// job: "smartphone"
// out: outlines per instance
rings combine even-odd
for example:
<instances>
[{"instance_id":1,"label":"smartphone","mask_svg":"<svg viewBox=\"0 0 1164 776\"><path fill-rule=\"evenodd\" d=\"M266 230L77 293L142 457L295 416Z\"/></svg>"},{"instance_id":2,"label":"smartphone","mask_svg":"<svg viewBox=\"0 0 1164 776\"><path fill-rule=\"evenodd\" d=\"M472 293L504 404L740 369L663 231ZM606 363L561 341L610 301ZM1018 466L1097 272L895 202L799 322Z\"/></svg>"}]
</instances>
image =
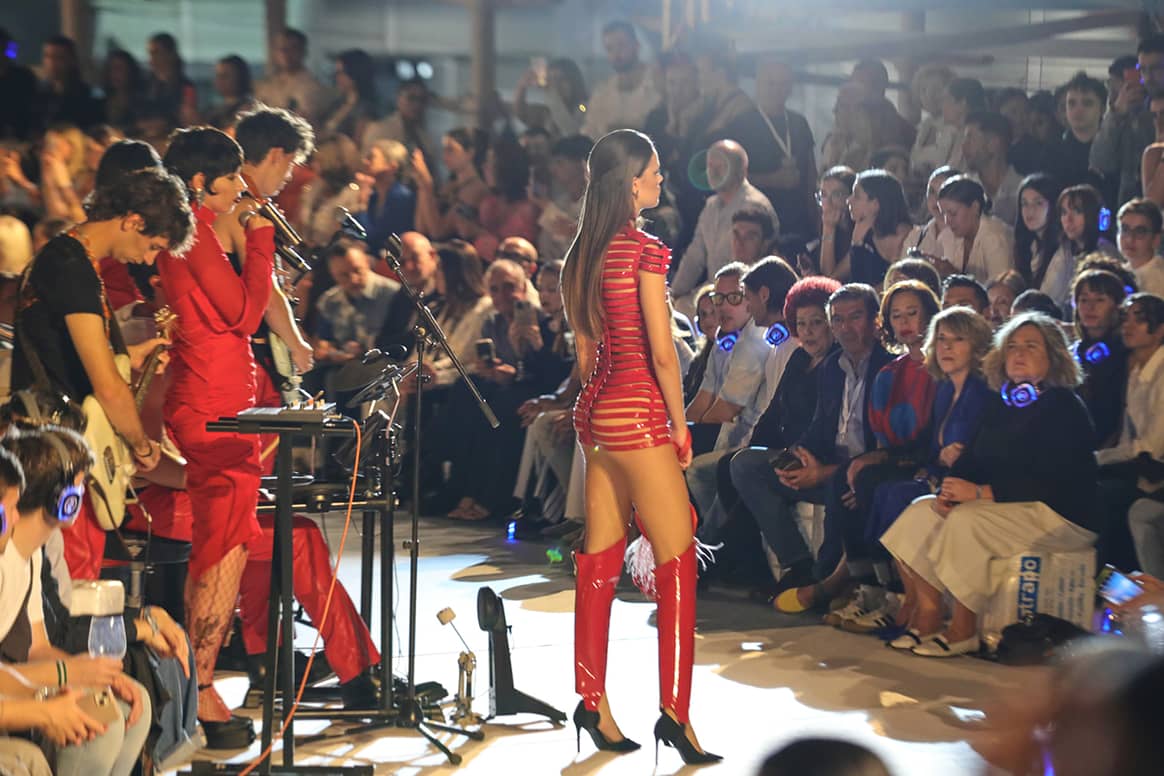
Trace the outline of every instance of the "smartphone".
<instances>
[{"instance_id":1,"label":"smartphone","mask_svg":"<svg viewBox=\"0 0 1164 776\"><path fill-rule=\"evenodd\" d=\"M1144 590L1130 578L1119 571L1111 565L1105 565L1097 579L1098 594L1106 601L1113 605L1121 605L1140 595Z\"/></svg>"},{"instance_id":2,"label":"smartphone","mask_svg":"<svg viewBox=\"0 0 1164 776\"><path fill-rule=\"evenodd\" d=\"M479 360L491 364L497 361L495 344L493 338L483 338L476 341L476 353Z\"/></svg>"},{"instance_id":3,"label":"smartphone","mask_svg":"<svg viewBox=\"0 0 1164 776\"><path fill-rule=\"evenodd\" d=\"M547 87L547 80L548 62L546 57L537 56L530 59L530 70L534 73L537 84L541 89Z\"/></svg>"},{"instance_id":4,"label":"smartphone","mask_svg":"<svg viewBox=\"0 0 1164 776\"><path fill-rule=\"evenodd\" d=\"M115 700L110 692L106 690L98 693L86 694L78 700L78 707L95 720L106 727L116 722L121 714Z\"/></svg>"},{"instance_id":5,"label":"smartphone","mask_svg":"<svg viewBox=\"0 0 1164 776\"><path fill-rule=\"evenodd\" d=\"M537 314L532 304L527 300L517 300L513 303L515 304L514 323L520 327L530 327L537 326Z\"/></svg>"},{"instance_id":6,"label":"smartphone","mask_svg":"<svg viewBox=\"0 0 1164 776\"><path fill-rule=\"evenodd\" d=\"M768 462L775 469L781 471L795 471L803 468L803 463L789 448L784 448L769 454Z\"/></svg>"}]
</instances>

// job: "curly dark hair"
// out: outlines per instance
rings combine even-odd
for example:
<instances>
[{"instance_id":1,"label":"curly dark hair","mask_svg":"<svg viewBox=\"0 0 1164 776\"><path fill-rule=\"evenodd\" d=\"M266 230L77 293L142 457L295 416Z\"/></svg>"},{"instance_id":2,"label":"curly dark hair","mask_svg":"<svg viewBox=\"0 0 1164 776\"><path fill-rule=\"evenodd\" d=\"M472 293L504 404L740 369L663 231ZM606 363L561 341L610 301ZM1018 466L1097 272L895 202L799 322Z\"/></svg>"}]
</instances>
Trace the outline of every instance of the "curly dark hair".
<instances>
[{"instance_id":1,"label":"curly dark hair","mask_svg":"<svg viewBox=\"0 0 1164 776\"><path fill-rule=\"evenodd\" d=\"M121 177L112 185L95 191L85 204L86 217L91 221L104 221L136 214L144 221L143 234L150 236L164 236L169 240L171 254L180 255L187 250L194 234L194 223L184 182L177 176L157 168L150 168L129 173Z\"/></svg>"},{"instance_id":2,"label":"curly dark hair","mask_svg":"<svg viewBox=\"0 0 1164 776\"><path fill-rule=\"evenodd\" d=\"M311 154L314 148L315 134L310 124L303 118L285 109L264 106L240 115L236 124L235 138L242 149L245 161L251 164L260 164L272 149L279 148L288 153L293 153L295 164L303 163Z\"/></svg>"},{"instance_id":3,"label":"curly dark hair","mask_svg":"<svg viewBox=\"0 0 1164 776\"><path fill-rule=\"evenodd\" d=\"M796 323L796 314L801 307L818 306L827 311L828 302L833 293L842 288L838 280L824 276L813 276L797 281L789 290L785 298L784 309L785 323L793 336L797 336Z\"/></svg>"},{"instance_id":4,"label":"curly dark hair","mask_svg":"<svg viewBox=\"0 0 1164 776\"><path fill-rule=\"evenodd\" d=\"M12 425L0 441L0 446L20 462L25 482L17 504L22 511L45 510L47 518L54 511L55 500L63 486L69 483L78 473L87 472L94 462L90 447L78 432L59 426L47 425L34 428ZM50 434L60 446L47 439Z\"/></svg>"}]
</instances>

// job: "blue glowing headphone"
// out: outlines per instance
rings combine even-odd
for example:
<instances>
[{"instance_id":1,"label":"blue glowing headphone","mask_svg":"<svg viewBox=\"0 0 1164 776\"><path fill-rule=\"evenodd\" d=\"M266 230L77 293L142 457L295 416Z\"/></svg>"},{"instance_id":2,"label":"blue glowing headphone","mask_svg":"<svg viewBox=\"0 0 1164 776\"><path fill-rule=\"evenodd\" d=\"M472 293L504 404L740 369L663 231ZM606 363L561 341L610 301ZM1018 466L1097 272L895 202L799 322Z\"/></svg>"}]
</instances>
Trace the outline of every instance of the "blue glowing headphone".
<instances>
[{"instance_id":1,"label":"blue glowing headphone","mask_svg":"<svg viewBox=\"0 0 1164 776\"><path fill-rule=\"evenodd\" d=\"M773 347L778 347L790 338L790 332L787 326L783 322L778 322L771 325L766 331L765 338L769 345Z\"/></svg>"},{"instance_id":2,"label":"blue glowing headphone","mask_svg":"<svg viewBox=\"0 0 1164 776\"><path fill-rule=\"evenodd\" d=\"M44 431L41 435L56 452L62 468L62 482L53 488L48 495L46 506L51 505L52 512L59 522L68 523L75 519L81 511L86 487L73 483L77 473L70 462L70 458L64 443L52 431Z\"/></svg>"},{"instance_id":3,"label":"blue glowing headphone","mask_svg":"<svg viewBox=\"0 0 1164 776\"><path fill-rule=\"evenodd\" d=\"M1101 363L1111 356L1111 351L1108 345L1104 342L1100 341L1095 343L1082 352L1080 350L1082 343L1078 342L1074 344L1072 351L1076 361L1082 365L1093 365Z\"/></svg>"},{"instance_id":4,"label":"blue glowing headphone","mask_svg":"<svg viewBox=\"0 0 1164 776\"><path fill-rule=\"evenodd\" d=\"M737 331L725 334L718 338L717 343L718 347L725 353L729 353L733 350L739 339L739 332Z\"/></svg>"},{"instance_id":5,"label":"blue glowing headphone","mask_svg":"<svg viewBox=\"0 0 1164 776\"><path fill-rule=\"evenodd\" d=\"M1036 384L1028 382L1012 383L1008 381L1002 385L1000 392L1001 398L1007 406L1021 409L1028 407L1036 402L1041 393L1041 388Z\"/></svg>"},{"instance_id":6,"label":"blue glowing headphone","mask_svg":"<svg viewBox=\"0 0 1164 776\"><path fill-rule=\"evenodd\" d=\"M4 504L0 504L0 536L6 533L8 528L7 521L6 511L3 505Z\"/></svg>"}]
</instances>

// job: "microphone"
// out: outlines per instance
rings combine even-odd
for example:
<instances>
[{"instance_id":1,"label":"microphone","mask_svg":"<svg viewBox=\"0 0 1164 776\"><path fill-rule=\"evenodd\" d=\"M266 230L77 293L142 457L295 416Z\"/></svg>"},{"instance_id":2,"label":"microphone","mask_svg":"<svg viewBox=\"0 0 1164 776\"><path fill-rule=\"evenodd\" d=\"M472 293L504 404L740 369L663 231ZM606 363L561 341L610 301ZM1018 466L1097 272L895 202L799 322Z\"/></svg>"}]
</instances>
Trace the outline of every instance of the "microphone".
<instances>
[{"instance_id":1,"label":"microphone","mask_svg":"<svg viewBox=\"0 0 1164 776\"><path fill-rule=\"evenodd\" d=\"M365 229L355 217L344 206L337 206L335 212L335 216L340 226L341 231L362 241L367 241L367 234Z\"/></svg>"},{"instance_id":2,"label":"microphone","mask_svg":"<svg viewBox=\"0 0 1164 776\"><path fill-rule=\"evenodd\" d=\"M386 360L399 361L403 359L407 356L407 350L403 345L396 344L386 346L383 350L379 348L373 348L366 352L362 358L362 363L367 365L379 360Z\"/></svg>"}]
</instances>

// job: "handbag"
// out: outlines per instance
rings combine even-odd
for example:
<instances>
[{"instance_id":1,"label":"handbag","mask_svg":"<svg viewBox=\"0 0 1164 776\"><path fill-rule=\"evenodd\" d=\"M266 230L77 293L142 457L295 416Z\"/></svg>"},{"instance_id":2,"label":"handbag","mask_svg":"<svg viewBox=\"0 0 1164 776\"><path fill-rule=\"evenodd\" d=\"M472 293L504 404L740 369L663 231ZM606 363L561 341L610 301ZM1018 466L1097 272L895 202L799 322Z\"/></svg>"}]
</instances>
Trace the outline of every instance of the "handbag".
<instances>
[{"instance_id":1,"label":"handbag","mask_svg":"<svg viewBox=\"0 0 1164 776\"><path fill-rule=\"evenodd\" d=\"M1006 626L1002 632L996 655L997 661L1007 665L1038 665L1048 663L1059 648L1068 642L1078 638L1092 635L1087 631L1068 621L1043 613L1028 614L1022 621Z\"/></svg>"}]
</instances>

